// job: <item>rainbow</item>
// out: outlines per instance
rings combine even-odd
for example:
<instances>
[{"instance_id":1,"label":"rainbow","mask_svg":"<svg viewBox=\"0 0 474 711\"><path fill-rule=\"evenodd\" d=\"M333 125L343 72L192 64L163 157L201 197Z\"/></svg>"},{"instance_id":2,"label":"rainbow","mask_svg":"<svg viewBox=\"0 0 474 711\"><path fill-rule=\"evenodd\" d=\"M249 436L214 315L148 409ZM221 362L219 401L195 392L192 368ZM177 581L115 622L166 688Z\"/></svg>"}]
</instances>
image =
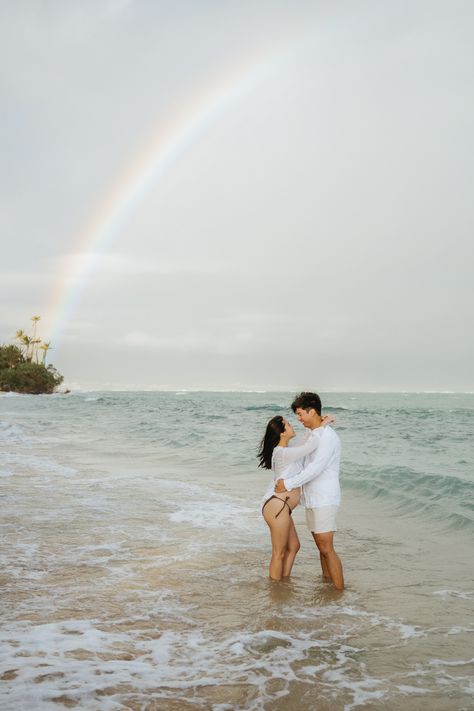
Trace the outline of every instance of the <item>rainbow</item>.
<instances>
[{"instance_id":1,"label":"rainbow","mask_svg":"<svg viewBox=\"0 0 474 711\"><path fill-rule=\"evenodd\" d=\"M280 65L290 57L293 44L287 41L283 51L274 47L266 50L238 67L236 71L226 73L220 80L186 101L168 122L166 127L161 126L140 158L128 169L102 202L100 208L77 238L77 246L65 274L61 275L45 309L47 316L45 320L50 326L49 332L56 348L60 345L66 323L70 321L91 278L102 254L109 248L147 193L165 174L176 161L205 131L214 122L231 107L270 77Z\"/></svg>"}]
</instances>

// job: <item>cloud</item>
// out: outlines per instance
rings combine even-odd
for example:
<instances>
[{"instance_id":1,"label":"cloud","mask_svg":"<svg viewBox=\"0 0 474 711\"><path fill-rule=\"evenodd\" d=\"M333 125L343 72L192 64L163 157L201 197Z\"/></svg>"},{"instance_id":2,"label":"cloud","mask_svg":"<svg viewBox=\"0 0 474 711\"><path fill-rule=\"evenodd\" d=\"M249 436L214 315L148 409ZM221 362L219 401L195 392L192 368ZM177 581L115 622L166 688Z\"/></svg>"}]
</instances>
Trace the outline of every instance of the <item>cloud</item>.
<instances>
[{"instance_id":1,"label":"cloud","mask_svg":"<svg viewBox=\"0 0 474 711\"><path fill-rule=\"evenodd\" d=\"M126 335L123 339L118 341L117 345L123 344L132 348L143 349L143 348L161 351L197 351L206 351L213 346L210 338L204 335L196 333L183 333L174 337L168 336L159 336L141 331L132 331Z\"/></svg>"},{"instance_id":2,"label":"cloud","mask_svg":"<svg viewBox=\"0 0 474 711\"><path fill-rule=\"evenodd\" d=\"M49 273L34 271L7 271L9 272L0 273L0 283L2 287L22 287L45 286L50 283L51 277Z\"/></svg>"},{"instance_id":3,"label":"cloud","mask_svg":"<svg viewBox=\"0 0 474 711\"><path fill-rule=\"evenodd\" d=\"M81 252L50 258L48 272L57 274L65 273L67 279L75 279L78 275L94 273L113 278L126 276L194 274L220 274L226 271L230 271L230 264L223 262L212 261L206 258L186 260L186 256L179 260L170 260L165 257L161 258L159 254L154 255L153 258L143 259L128 255L117 253L107 253Z\"/></svg>"},{"instance_id":4,"label":"cloud","mask_svg":"<svg viewBox=\"0 0 474 711\"><path fill-rule=\"evenodd\" d=\"M121 340L117 341L117 345L124 345L136 349L151 349L157 351L170 351L180 353L209 353L225 355L253 352L259 341L254 331L243 329L228 329L224 332L216 332L204 326L201 331L189 330L171 335L158 335L137 330L129 333Z\"/></svg>"}]
</instances>

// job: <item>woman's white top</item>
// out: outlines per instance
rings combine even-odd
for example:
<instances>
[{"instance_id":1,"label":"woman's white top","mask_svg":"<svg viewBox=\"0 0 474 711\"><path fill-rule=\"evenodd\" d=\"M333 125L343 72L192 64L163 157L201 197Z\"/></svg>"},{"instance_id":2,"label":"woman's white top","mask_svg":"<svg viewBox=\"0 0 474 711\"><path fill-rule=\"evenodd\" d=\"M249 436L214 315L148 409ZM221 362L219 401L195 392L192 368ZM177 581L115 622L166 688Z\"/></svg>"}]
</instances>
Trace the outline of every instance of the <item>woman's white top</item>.
<instances>
[{"instance_id":1,"label":"woman's white top","mask_svg":"<svg viewBox=\"0 0 474 711\"><path fill-rule=\"evenodd\" d=\"M297 475L302 471L304 457L313 452L318 448L321 435L321 431L325 428L317 428L309 433L305 440L298 439L296 443L287 447L276 446L272 456L272 466L273 478L269 483L261 503L260 510L264 504L274 493L275 482L279 479L288 479Z\"/></svg>"}]
</instances>

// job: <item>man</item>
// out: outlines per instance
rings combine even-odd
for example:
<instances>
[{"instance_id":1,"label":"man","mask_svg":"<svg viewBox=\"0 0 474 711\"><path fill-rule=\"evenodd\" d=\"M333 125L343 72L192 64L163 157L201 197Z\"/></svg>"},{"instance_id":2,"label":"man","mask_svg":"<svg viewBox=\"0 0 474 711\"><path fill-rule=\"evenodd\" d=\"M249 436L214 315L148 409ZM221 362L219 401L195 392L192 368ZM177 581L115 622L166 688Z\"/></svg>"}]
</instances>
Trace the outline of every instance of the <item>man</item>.
<instances>
[{"instance_id":1,"label":"man","mask_svg":"<svg viewBox=\"0 0 474 711\"><path fill-rule=\"evenodd\" d=\"M299 474L286 479L280 479L276 482L275 493L281 493L302 486L302 500L306 509L306 521L320 554L320 560L323 576L331 580L335 588L341 591L344 587L343 568L333 544L334 533L337 529L336 517L340 503L339 473L341 453L341 445L339 437L330 426L322 427L321 406L321 399L316 393L302 392L296 398L291 406L298 419L307 429L314 430L320 427L320 443L317 449L304 459L304 468Z\"/></svg>"}]
</instances>

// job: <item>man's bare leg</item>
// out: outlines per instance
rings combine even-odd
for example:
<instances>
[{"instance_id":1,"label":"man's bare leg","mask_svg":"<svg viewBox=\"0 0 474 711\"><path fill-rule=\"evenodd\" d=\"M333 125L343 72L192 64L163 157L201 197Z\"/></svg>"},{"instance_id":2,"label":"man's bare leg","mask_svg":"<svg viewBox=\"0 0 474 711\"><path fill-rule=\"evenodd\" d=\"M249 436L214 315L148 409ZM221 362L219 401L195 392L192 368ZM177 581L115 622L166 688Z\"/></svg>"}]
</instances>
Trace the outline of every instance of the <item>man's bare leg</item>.
<instances>
[{"instance_id":1,"label":"man's bare leg","mask_svg":"<svg viewBox=\"0 0 474 711\"><path fill-rule=\"evenodd\" d=\"M314 539L317 547L320 553L320 557L324 558L327 570L335 588L339 590L344 589L344 581L342 564L336 552L335 552L333 544L334 532L326 532L324 533L312 533Z\"/></svg>"},{"instance_id":2,"label":"man's bare leg","mask_svg":"<svg viewBox=\"0 0 474 711\"><path fill-rule=\"evenodd\" d=\"M331 577L329 571L326 560L322 553L320 553L320 561L323 577L328 580L331 581Z\"/></svg>"}]
</instances>

